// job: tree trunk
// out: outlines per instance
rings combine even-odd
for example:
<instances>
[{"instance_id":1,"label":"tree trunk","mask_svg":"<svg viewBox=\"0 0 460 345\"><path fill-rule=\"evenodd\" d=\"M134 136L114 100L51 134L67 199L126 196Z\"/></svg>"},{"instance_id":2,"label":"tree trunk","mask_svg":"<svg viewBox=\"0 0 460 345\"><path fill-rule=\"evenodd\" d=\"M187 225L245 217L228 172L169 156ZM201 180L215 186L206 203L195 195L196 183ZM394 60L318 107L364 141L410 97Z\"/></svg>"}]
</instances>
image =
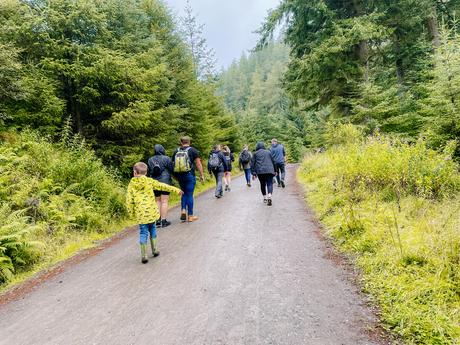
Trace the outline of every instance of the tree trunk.
<instances>
[{"instance_id":1,"label":"tree trunk","mask_svg":"<svg viewBox=\"0 0 460 345\"><path fill-rule=\"evenodd\" d=\"M367 41L364 41L364 40L359 43L355 49L356 53L357 53L359 60L364 69L364 74L363 76L366 83L369 79L369 50ZM353 8L355 13L358 17L363 15L364 11L362 5L361 0L353 0Z\"/></svg>"},{"instance_id":2,"label":"tree trunk","mask_svg":"<svg viewBox=\"0 0 460 345\"><path fill-rule=\"evenodd\" d=\"M430 16L427 21L427 25L431 41L434 49L438 48L441 44L440 39L440 35L436 8L433 8Z\"/></svg>"}]
</instances>

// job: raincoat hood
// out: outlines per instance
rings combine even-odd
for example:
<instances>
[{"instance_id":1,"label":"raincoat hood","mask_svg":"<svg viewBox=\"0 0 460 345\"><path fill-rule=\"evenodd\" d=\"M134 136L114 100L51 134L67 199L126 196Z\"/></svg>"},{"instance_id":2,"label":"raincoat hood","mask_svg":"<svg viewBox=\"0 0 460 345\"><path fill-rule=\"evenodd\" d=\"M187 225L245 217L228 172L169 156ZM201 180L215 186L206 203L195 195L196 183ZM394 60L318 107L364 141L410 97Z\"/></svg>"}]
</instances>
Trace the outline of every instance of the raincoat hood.
<instances>
[{"instance_id":1,"label":"raincoat hood","mask_svg":"<svg viewBox=\"0 0 460 345\"><path fill-rule=\"evenodd\" d=\"M155 154L156 155L166 155L166 152L163 146L159 144L156 144L154 148Z\"/></svg>"},{"instance_id":2,"label":"raincoat hood","mask_svg":"<svg viewBox=\"0 0 460 345\"><path fill-rule=\"evenodd\" d=\"M262 142L258 142L256 146L256 151L261 149L265 149L265 144Z\"/></svg>"},{"instance_id":3,"label":"raincoat hood","mask_svg":"<svg viewBox=\"0 0 460 345\"><path fill-rule=\"evenodd\" d=\"M140 191L149 189L151 186L150 179L146 176L138 176L140 177L135 177L131 179L130 183L135 191Z\"/></svg>"}]
</instances>

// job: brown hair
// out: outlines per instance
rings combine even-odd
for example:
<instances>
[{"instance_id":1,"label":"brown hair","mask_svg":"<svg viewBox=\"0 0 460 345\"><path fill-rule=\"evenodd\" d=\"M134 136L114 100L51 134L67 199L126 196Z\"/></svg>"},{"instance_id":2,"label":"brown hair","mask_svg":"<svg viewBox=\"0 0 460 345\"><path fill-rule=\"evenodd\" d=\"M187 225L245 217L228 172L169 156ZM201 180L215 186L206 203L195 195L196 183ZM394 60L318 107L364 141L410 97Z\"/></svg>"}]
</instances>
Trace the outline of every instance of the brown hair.
<instances>
[{"instance_id":1,"label":"brown hair","mask_svg":"<svg viewBox=\"0 0 460 345\"><path fill-rule=\"evenodd\" d=\"M147 164L146 164L142 162L139 162L134 165L133 170L134 172L140 175L146 175L148 169Z\"/></svg>"},{"instance_id":2,"label":"brown hair","mask_svg":"<svg viewBox=\"0 0 460 345\"><path fill-rule=\"evenodd\" d=\"M190 144L191 142L191 138L188 136L184 136L180 138L180 142L182 145L186 144Z\"/></svg>"}]
</instances>

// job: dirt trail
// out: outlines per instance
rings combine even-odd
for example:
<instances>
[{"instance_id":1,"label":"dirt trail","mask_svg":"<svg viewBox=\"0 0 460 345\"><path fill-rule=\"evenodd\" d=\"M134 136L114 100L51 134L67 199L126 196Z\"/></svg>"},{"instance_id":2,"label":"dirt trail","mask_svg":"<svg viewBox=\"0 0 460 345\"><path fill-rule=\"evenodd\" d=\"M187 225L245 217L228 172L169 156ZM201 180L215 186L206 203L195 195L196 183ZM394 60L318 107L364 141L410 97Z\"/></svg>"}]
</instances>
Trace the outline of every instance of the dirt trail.
<instances>
[{"instance_id":1,"label":"dirt trail","mask_svg":"<svg viewBox=\"0 0 460 345\"><path fill-rule=\"evenodd\" d=\"M295 177L294 167L288 168L288 186L285 190L275 189L273 208L263 205L257 186L248 190L241 178L234 181L233 190L220 200L214 200L212 193L207 193L198 198L195 205L201 220L190 224L176 224L159 232L161 256L144 265L140 265L136 233L98 254L72 267L52 278L22 299L0 307L0 343L12 345L41 344L121 344L189 345L218 344L287 344L338 345L379 344L375 339L370 338L367 331L375 325L375 320L343 269L326 257L327 248L316 234L317 227L308 215L298 188L293 181Z\"/></svg>"}]
</instances>

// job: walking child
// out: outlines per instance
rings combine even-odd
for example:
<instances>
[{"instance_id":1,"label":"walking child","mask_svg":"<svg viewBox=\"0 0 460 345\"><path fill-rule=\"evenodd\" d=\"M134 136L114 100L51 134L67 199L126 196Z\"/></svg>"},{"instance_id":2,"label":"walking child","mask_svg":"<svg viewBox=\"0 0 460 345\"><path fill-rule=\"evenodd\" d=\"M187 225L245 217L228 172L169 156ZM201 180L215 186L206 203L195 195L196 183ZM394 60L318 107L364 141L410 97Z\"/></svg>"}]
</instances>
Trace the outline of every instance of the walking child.
<instances>
[{"instance_id":1,"label":"walking child","mask_svg":"<svg viewBox=\"0 0 460 345\"><path fill-rule=\"evenodd\" d=\"M182 195L183 193L180 189L157 181L146 176L148 168L146 163L139 162L134 165L133 170L134 177L131 180L128 186L126 201L126 207L131 218L135 219L139 225L141 256L141 262L144 264L148 262L146 251L147 243L150 234L150 241L153 257L157 257L160 253L157 246L156 221L160 215L154 195L154 190L173 192Z\"/></svg>"}]
</instances>

